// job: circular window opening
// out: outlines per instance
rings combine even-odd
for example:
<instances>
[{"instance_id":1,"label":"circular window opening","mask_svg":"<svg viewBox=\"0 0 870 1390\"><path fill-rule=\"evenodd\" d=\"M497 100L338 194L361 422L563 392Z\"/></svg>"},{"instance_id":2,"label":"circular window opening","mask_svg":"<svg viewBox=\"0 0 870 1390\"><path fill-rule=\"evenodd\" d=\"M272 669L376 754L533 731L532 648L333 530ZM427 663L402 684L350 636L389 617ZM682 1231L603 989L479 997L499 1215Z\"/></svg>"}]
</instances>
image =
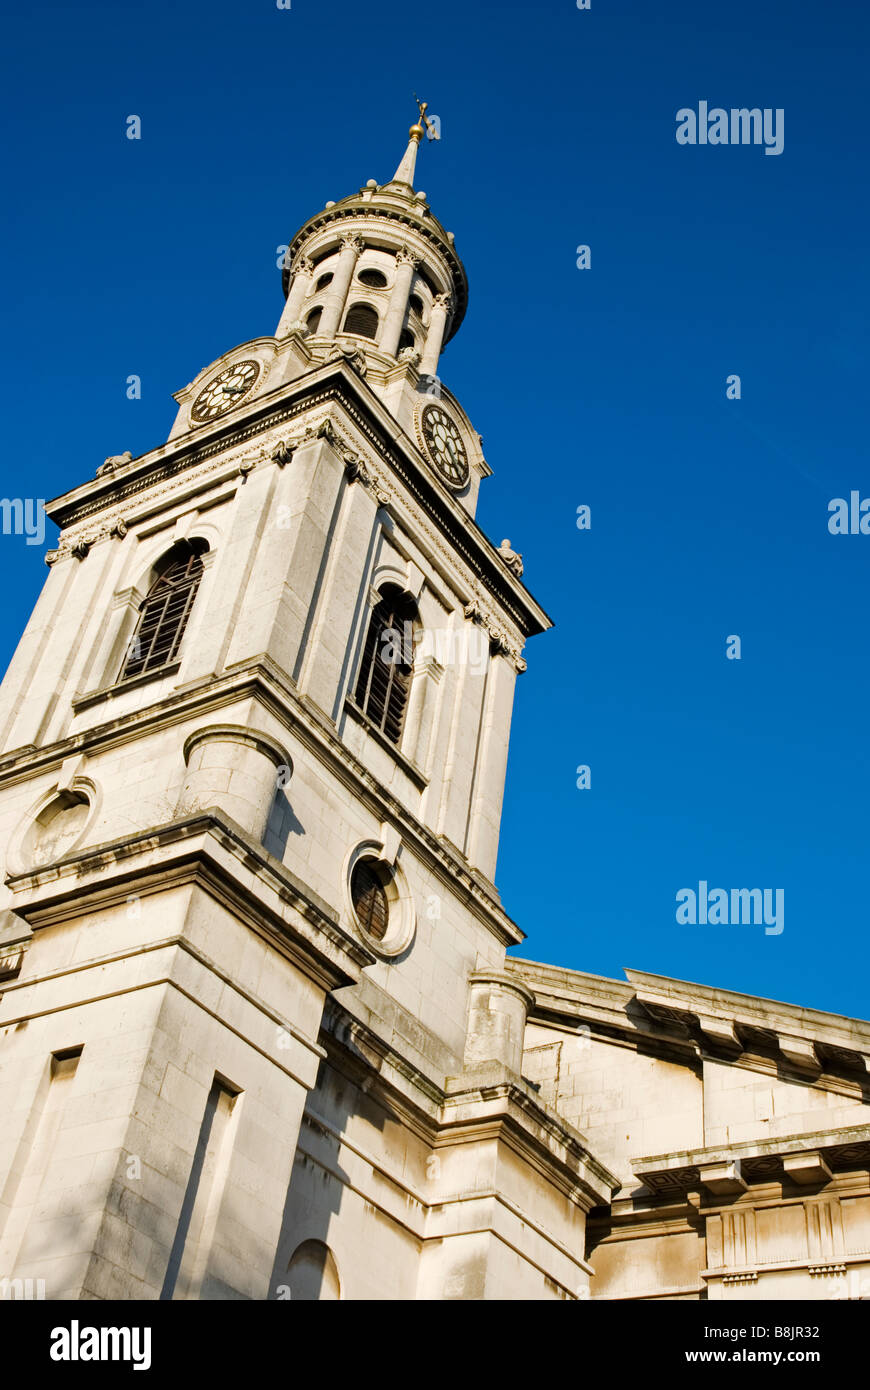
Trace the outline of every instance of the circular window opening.
<instances>
[{"instance_id":1,"label":"circular window opening","mask_svg":"<svg viewBox=\"0 0 870 1390\"><path fill-rule=\"evenodd\" d=\"M411 294L409 301L409 306L412 312L422 319L423 314L423 303L420 297L415 294Z\"/></svg>"},{"instance_id":2,"label":"circular window opening","mask_svg":"<svg viewBox=\"0 0 870 1390\"><path fill-rule=\"evenodd\" d=\"M389 905L386 888L390 876L385 866L373 860L362 859L354 867L351 878L351 898L355 914L363 931L375 941L384 941L389 923Z\"/></svg>"},{"instance_id":3,"label":"circular window opening","mask_svg":"<svg viewBox=\"0 0 870 1390\"><path fill-rule=\"evenodd\" d=\"M370 288L379 289L385 288L387 284L387 278L381 271L373 268L368 268L361 271L357 278L360 283Z\"/></svg>"},{"instance_id":4,"label":"circular window opening","mask_svg":"<svg viewBox=\"0 0 870 1390\"><path fill-rule=\"evenodd\" d=\"M320 291L330 284L334 277L332 272L328 272L319 277L316 283L315 292Z\"/></svg>"},{"instance_id":5,"label":"circular window opening","mask_svg":"<svg viewBox=\"0 0 870 1390\"><path fill-rule=\"evenodd\" d=\"M83 792L76 790L66 790L57 794L36 817L25 839L25 854L28 861L46 863L56 860L74 848L86 828L91 808L89 799Z\"/></svg>"},{"instance_id":6,"label":"circular window opening","mask_svg":"<svg viewBox=\"0 0 870 1390\"><path fill-rule=\"evenodd\" d=\"M384 855L383 846L373 841L365 841L351 851L344 867L346 902L350 918L365 943L376 956L383 960L393 960L408 949L415 935L416 919L413 897L404 873L399 863L390 862Z\"/></svg>"}]
</instances>

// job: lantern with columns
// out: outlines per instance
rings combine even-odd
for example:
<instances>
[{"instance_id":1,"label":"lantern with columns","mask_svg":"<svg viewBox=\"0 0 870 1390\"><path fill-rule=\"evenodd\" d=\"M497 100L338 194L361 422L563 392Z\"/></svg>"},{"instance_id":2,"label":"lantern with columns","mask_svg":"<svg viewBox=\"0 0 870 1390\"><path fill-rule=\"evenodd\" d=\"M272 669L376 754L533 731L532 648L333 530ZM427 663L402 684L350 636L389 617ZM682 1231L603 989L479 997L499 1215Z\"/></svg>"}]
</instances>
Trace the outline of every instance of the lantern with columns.
<instances>
[{"instance_id":1,"label":"lantern with columns","mask_svg":"<svg viewBox=\"0 0 870 1390\"><path fill-rule=\"evenodd\" d=\"M350 337L360 342L365 351L387 359L410 359L421 375L437 376L441 351L463 321L468 292L465 271L453 247L453 238L430 211L425 194L414 189L413 182L418 148L424 132L421 123L410 128L407 149L392 179L381 187L372 179L360 192L328 206L306 222L290 243L285 261L284 280L286 302L277 331L277 338L303 326L314 343Z\"/></svg>"},{"instance_id":2,"label":"lantern with columns","mask_svg":"<svg viewBox=\"0 0 870 1390\"><path fill-rule=\"evenodd\" d=\"M452 490L460 507L474 516L480 482L490 474L477 432L440 378L440 356L464 318L468 297L467 274L454 248L453 237L433 214L424 193L413 188L416 162L424 132L425 106L421 104L420 122L410 127L407 147L393 178L381 186L372 178L352 196L328 204L301 226L281 258L285 304L274 337L261 337L235 347L200 372L193 382L175 394L180 408L169 439L220 426L259 397L276 392L330 362L343 359L357 371L418 448L439 483ZM461 458L451 470L425 445L427 410L433 396L444 414L438 417ZM208 391L208 411L196 407Z\"/></svg>"}]
</instances>

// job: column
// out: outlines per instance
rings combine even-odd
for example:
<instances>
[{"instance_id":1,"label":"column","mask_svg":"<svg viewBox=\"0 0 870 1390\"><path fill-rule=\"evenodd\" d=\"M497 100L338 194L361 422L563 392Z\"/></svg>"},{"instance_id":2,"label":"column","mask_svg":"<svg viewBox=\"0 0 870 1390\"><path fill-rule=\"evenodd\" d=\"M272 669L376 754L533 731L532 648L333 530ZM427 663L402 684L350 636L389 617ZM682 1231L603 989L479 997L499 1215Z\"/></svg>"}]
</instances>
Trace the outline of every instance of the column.
<instances>
[{"instance_id":1,"label":"column","mask_svg":"<svg viewBox=\"0 0 870 1390\"><path fill-rule=\"evenodd\" d=\"M397 269L393 288L380 336L379 347L385 353L395 357L399 342L407 311L411 284L415 270L419 264L419 260L403 248L397 254L396 259Z\"/></svg>"},{"instance_id":2,"label":"column","mask_svg":"<svg viewBox=\"0 0 870 1390\"><path fill-rule=\"evenodd\" d=\"M437 697L437 688L443 674L443 668L431 654L417 655L415 663L402 739L402 750L425 774L429 771L429 751Z\"/></svg>"},{"instance_id":3,"label":"column","mask_svg":"<svg viewBox=\"0 0 870 1390\"><path fill-rule=\"evenodd\" d=\"M452 710L442 705L442 715L446 717L450 727L449 742L443 761L440 808L437 828L439 834L446 835L457 847L466 852L475 770L478 759L478 744L489 671L489 633L480 625L467 621L455 635L459 644L454 661L459 676L452 691L448 688L445 694L451 697ZM479 642L483 648L478 652Z\"/></svg>"},{"instance_id":4,"label":"column","mask_svg":"<svg viewBox=\"0 0 870 1390\"><path fill-rule=\"evenodd\" d=\"M507 652L496 650L491 661L481 725L478 758L471 809L467 851L470 861L491 879L495 873L516 673L516 668Z\"/></svg>"},{"instance_id":5,"label":"column","mask_svg":"<svg viewBox=\"0 0 870 1390\"><path fill-rule=\"evenodd\" d=\"M306 257L297 258L294 265L291 285L275 335L279 337L288 332L291 325L300 319L303 303L308 293L314 270L314 263Z\"/></svg>"},{"instance_id":6,"label":"column","mask_svg":"<svg viewBox=\"0 0 870 1390\"><path fill-rule=\"evenodd\" d=\"M451 303L449 294L438 294L433 303L425 346L419 367L420 374L436 376L446 325Z\"/></svg>"},{"instance_id":7,"label":"column","mask_svg":"<svg viewBox=\"0 0 870 1390\"><path fill-rule=\"evenodd\" d=\"M328 288L323 301L323 310L318 331L318 337L334 338L339 325L358 257L362 250L362 240L358 234L349 234L341 239L341 248L332 283Z\"/></svg>"}]
</instances>

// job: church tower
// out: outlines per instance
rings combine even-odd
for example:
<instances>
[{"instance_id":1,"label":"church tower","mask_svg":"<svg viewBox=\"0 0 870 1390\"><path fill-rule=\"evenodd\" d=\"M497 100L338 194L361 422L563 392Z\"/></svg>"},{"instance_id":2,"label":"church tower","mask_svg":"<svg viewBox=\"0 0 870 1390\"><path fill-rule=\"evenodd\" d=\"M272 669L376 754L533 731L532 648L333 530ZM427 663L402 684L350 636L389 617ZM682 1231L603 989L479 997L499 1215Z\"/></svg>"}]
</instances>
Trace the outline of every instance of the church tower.
<instances>
[{"instance_id":1,"label":"church tower","mask_svg":"<svg viewBox=\"0 0 870 1390\"><path fill-rule=\"evenodd\" d=\"M526 640L551 624L522 582L522 561L506 541L497 549L474 522L479 484L490 474L476 430L440 375L440 354L465 317L468 281L452 239L413 184L426 107L393 178L328 205L299 228L286 255L284 308L275 333L233 347L182 389L168 441L139 457L116 455L46 508L61 530L44 588L0 690L0 841L4 856L0 983L0 1278L43 1281L46 1298L182 1299L584 1297L584 1214L609 1199L614 1179L520 1075L529 990L505 968L505 950L522 939L493 886L514 687Z\"/></svg>"}]
</instances>

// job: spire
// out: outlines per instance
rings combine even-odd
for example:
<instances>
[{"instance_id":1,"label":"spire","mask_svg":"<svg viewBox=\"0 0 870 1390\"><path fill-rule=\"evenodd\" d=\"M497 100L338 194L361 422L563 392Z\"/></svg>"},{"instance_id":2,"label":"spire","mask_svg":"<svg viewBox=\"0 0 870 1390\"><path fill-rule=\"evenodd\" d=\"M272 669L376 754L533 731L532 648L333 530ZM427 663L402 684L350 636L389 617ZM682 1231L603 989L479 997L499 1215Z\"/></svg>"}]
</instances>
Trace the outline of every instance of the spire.
<instances>
[{"instance_id":1,"label":"spire","mask_svg":"<svg viewBox=\"0 0 870 1390\"><path fill-rule=\"evenodd\" d=\"M414 176L418 147L424 133L422 125L413 125L409 132L410 139L405 153L391 181L392 184L401 183L413 189Z\"/></svg>"},{"instance_id":2,"label":"spire","mask_svg":"<svg viewBox=\"0 0 870 1390\"><path fill-rule=\"evenodd\" d=\"M419 101L415 95L419 111L419 121L412 125L409 130L409 142L405 153L388 187L398 184L413 189L413 184L418 148L424 134L435 129L426 114L428 103ZM438 138L437 133L433 133L431 138Z\"/></svg>"}]
</instances>

